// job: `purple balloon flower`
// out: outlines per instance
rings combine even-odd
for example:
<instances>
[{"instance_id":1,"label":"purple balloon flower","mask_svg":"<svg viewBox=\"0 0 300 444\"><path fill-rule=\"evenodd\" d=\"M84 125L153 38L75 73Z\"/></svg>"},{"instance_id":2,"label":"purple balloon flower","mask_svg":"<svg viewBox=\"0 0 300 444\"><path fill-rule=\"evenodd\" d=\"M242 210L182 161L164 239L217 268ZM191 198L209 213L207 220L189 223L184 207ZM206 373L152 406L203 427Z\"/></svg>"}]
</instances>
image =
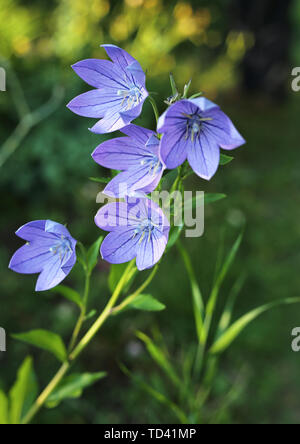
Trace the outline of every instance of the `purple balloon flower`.
<instances>
[{"instance_id":1,"label":"purple balloon flower","mask_svg":"<svg viewBox=\"0 0 300 444\"><path fill-rule=\"evenodd\" d=\"M99 145L92 155L93 159L99 164L104 167L123 171L114 178L104 189L104 193L110 196L121 198L128 196L139 195L139 192L147 194L155 190L162 177L165 167L160 158L159 146L160 142L155 132L143 128L132 124L122 129L122 132L128 136L109 140Z\"/></svg>"},{"instance_id":2,"label":"purple balloon flower","mask_svg":"<svg viewBox=\"0 0 300 444\"><path fill-rule=\"evenodd\" d=\"M114 264L118 264L128 262L136 257L137 268L141 271L153 267L161 258L165 250L168 240L170 228L170 224L160 207L156 203L146 198L141 199L135 199L135 203L130 203L131 199L126 202L121 202L108 204L100 209L95 218L96 225L102 229L110 232L103 242L101 248L101 253L104 260Z\"/></svg>"},{"instance_id":3,"label":"purple balloon flower","mask_svg":"<svg viewBox=\"0 0 300 444\"><path fill-rule=\"evenodd\" d=\"M172 105L160 118L158 124L158 132L163 134L161 141L161 156L167 168L172 169L176 168L182 164L188 159L189 163L196 174L201 177L207 180L211 179L218 167L220 160L220 147L226 150L232 150L242 145L246 142L239 133L227 115L222 112L219 106L205 98L201 97L202 98L182 100Z\"/></svg>"},{"instance_id":4,"label":"purple balloon flower","mask_svg":"<svg viewBox=\"0 0 300 444\"><path fill-rule=\"evenodd\" d=\"M71 67L86 83L97 89L92 90L77 97L68 104L69 109L75 113L84 117L101 118L103 119L94 125L91 131L102 134L112 132L120 129L127 125L133 120L139 116L142 110L143 103L147 97L148 93L145 87L145 74L140 65L134 58L121 48L113 45L102 45L113 62L107 60L89 59L81 61Z\"/></svg>"},{"instance_id":5,"label":"purple balloon flower","mask_svg":"<svg viewBox=\"0 0 300 444\"><path fill-rule=\"evenodd\" d=\"M28 223L20 228L15 234L28 242L16 252L10 261L9 268L17 273L28 274L40 273L36 286L36 291L43 291L48 290L56 286L68 275L75 264L76 260L76 240L72 238L68 230L61 224L48 220L41 220Z\"/></svg>"}]
</instances>

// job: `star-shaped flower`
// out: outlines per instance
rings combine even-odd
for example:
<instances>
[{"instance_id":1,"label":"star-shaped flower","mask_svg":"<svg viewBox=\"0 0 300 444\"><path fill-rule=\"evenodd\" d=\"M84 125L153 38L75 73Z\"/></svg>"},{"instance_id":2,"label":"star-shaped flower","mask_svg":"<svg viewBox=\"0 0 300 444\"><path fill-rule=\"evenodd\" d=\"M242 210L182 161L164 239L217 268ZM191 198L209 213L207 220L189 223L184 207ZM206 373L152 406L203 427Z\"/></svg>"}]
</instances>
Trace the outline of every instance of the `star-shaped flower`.
<instances>
[{"instance_id":1,"label":"star-shaped flower","mask_svg":"<svg viewBox=\"0 0 300 444\"><path fill-rule=\"evenodd\" d=\"M48 220L41 220L28 223L20 228L15 234L28 242L16 252L10 261L9 268L17 273L26 274L31 274L40 273L36 286L36 291L43 291L48 290L56 286L68 275L75 264L76 260L76 240L72 238L66 227L58 223Z\"/></svg>"},{"instance_id":2,"label":"star-shaped flower","mask_svg":"<svg viewBox=\"0 0 300 444\"><path fill-rule=\"evenodd\" d=\"M98 227L111 233L105 239L101 246L101 252L103 259L113 264L118 264L128 262L136 257L137 268L141 271L153 267L161 258L165 250L168 240L170 228L169 222L158 205L147 198L136 199L135 203L123 202L108 204L100 209L95 218L95 222Z\"/></svg>"},{"instance_id":3,"label":"star-shaped flower","mask_svg":"<svg viewBox=\"0 0 300 444\"><path fill-rule=\"evenodd\" d=\"M239 133L227 115L222 112L219 106L205 98L201 97L196 99L184 99L170 106L168 110L160 117L158 124L158 132L163 134L161 141L161 156L167 168L172 169L176 168L185 162L187 159L195 173L202 178L210 180L217 170L220 160L220 148L227 150L232 150L242 145L246 142Z\"/></svg>"},{"instance_id":4,"label":"star-shaped flower","mask_svg":"<svg viewBox=\"0 0 300 444\"><path fill-rule=\"evenodd\" d=\"M101 118L91 129L92 132L103 134L118 130L129 124L133 120L139 116L142 110L143 103L147 97L148 93L145 87L145 75L139 63L130 55L124 50L114 45L102 45L112 61L95 59L89 59L81 61L72 66L75 72L87 83L97 89L92 90L77 97L68 104L69 109L75 113L84 117Z\"/></svg>"},{"instance_id":5,"label":"star-shaped flower","mask_svg":"<svg viewBox=\"0 0 300 444\"><path fill-rule=\"evenodd\" d=\"M160 142L155 132L132 124L122 129L122 132L130 137L124 137L108 140L98 146L92 155L93 159L99 164L104 167L123 171L114 178L104 189L104 193L112 197L121 198L128 196L137 195L141 193L147 194L155 190L161 179L165 167L160 158L159 146Z\"/></svg>"}]
</instances>

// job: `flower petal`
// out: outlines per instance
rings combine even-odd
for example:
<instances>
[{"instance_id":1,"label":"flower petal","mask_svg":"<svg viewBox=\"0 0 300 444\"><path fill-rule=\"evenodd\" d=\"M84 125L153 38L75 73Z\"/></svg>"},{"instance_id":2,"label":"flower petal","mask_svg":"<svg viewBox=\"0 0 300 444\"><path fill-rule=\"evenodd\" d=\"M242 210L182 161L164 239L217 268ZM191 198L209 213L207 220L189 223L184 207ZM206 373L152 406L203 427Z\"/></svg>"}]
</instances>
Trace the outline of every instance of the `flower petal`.
<instances>
[{"instance_id":1,"label":"flower petal","mask_svg":"<svg viewBox=\"0 0 300 444\"><path fill-rule=\"evenodd\" d=\"M104 240L101 246L101 254L103 259L111 263L116 264L124 263L130 261L136 257L137 246L139 241L139 236L137 236L135 232L135 228L129 228L111 232Z\"/></svg>"},{"instance_id":2,"label":"flower petal","mask_svg":"<svg viewBox=\"0 0 300 444\"><path fill-rule=\"evenodd\" d=\"M104 142L97 147L93 153L92 156L95 162L104 167L119 170L125 170L140 165L143 158L151 153L151 150L146 148L145 144L139 142L130 137L123 137L119 138L113 139Z\"/></svg>"},{"instance_id":3,"label":"flower petal","mask_svg":"<svg viewBox=\"0 0 300 444\"><path fill-rule=\"evenodd\" d=\"M45 291L55 287L66 278L66 273L62 270L61 265L61 260L59 255L52 255L52 258L49 260L47 262L37 281L35 291Z\"/></svg>"},{"instance_id":4,"label":"flower petal","mask_svg":"<svg viewBox=\"0 0 300 444\"><path fill-rule=\"evenodd\" d=\"M142 102L131 110L122 111L122 107L121 104L115 107L108 110L103 119L96 123L91 129L92 132L99 134L103 134L113 132L121 129L129 124L133 120L141 114L142 108Z\"/></svg>"},{"instance_id":5,"label":"flower petal","mask_svg":"<svg viewBox=\"0 0 300 444\"><path fill-rule=\"evenodd\" d=\"M140 145L146 145L146 144L151 137L151 136L155 135L155 132L151 130L142 127L134 124L131 124L121 129L123 133L132 138L132 140L136 140L139 144Z\"/></svg>"},{"instance_id":6,"label":"flower petal","mask_svg":"<svg viewBox=\"0 0 300 444\"><path fill-rule=\"evenodd\" d=\"M18 273L25 274L31 274L40 273L47 261L51 259L53 255L50 251L50 244L48 251L44 245L40 245L36 242L33 244L26 244L16 251L11 260L9 266L10 269Z\"/></svg>"},{"instance_id":7,"label":"flower petal","mask_svg":"<svg viewBox=\"0 0 300 444\"><path fill-rule=\"evenodd\" d=\"M156 177L149 170L149 165L142 166L138 165L137 167L131 168L127 171L123 172L119 174L113 179L109 183L106 187L103 192L109 196L114 197L122 198L146 187L153 183Z\"/></svg>"},{"instance_id":8,"label":"flower petal","mask_svg":"<svg viewBox=\"0 0 300 444\"><path fill-rule=\"evenodd\" d=\"M198 97L200 98L190 99L190 100L192 103L199 107L202 112L205 112L214 109L220 109L218 105L204 97Z\"/></svg>"},{"instance_id":9,"label":"flower petal","mask_svg":"<svg viewBox=\"0 0 300 444\"><path fill-rule=\"evenodd\" d=\"M115 231L128 226L136 227L139 221L134 213L130 211L130 204L123 202L118 202L104 205L98 212L95 217L95 222L98 227L106 231Z\"/></svg>"},{"instance_id":10,"label":"flower petal","mask_svg":"<svg viewBox=\"0 0 300 444\"><path fill-rule=\"evenodd\" d=\"M206 180L210 180L217 170L220 160L220 150L218 145L212 137L208 137L203 131L195 141L190 144L188 151L188 160L192 168L197 175Z\"/></svg>"},{"instance_id":11,"label":"flower petal","mask_svg":"<svg viewBox=\"0 0 300 444\"><path fill-rule=\"evenodd\" d=\"M206 114L213 119L205 123L204 127L204 131L208 134L209 137L214 138L220 147L224 149L231 150L241 146L241 145L245 144L245 140L237 130L232 122L228 116L219 109L212 110Z\"/></svg>"},{"instance_id":12,"label":"flower petal","mask_svg":"<svg viewBox=\"0 0 300 444\"><path fill-rule=\"evenodd\" d=\"M159 133L163 133L179 129L183 130L186 129L187 119L186 115L190 115L194 114L199 110L197 105L192 102L193 101L187 100L181 100L170 106L168 110L159 118L157 129Z\"/></svg>"},{"instance_id":13,"label":"flower petal","mask_svg":"<svg viewBox=\"0 0 300 444\"><path fill-rule=\"evenodd\" d=\"M48 240L50 238L54 239L54 236L49 235L45 232L45 228L47 221L45 220L40 220L36 221L30 222L24 225L17 230L16 235L22 239L28 241L32 241L36 239L40 241L44 239Z\"/></svg>"},{"instance_id":14,"label":"flower petal","mask_svg":"<svg viewBox=\"0 0 300 444\"><path fill-rule=\"evenodd\" d=\"M73 99L67 106L71 111L78 115L86 117L99 118L104 116L108 113L115 113L121 110L122 98L113 90L105 89L107 90L92 90L78 96Z\"/></svg>"},{"instance_id":15,"label":"flower petal","mask_svg":"<svg viewBox=\"0 0 300 444\"><path fill-rule=\"evenodd\" d=\"M96 88L114 88L118 90L121 89L127 88L123 72L118 66L107 60L91 59L87 59L79 62L73 65L72 67L76 74L84 80L88 84Z\"/></svg>"},{"instance_id":16,"label":"flower petal","mask_svg":"<svg viewBox=\"0 0 300 444\"><path fill-rule=\"evenodd\" d=\"M168 238L159 231L158 230L154 230L151 237L145 236L138 246L137 251L137 262L136 260L137 268L141 271L153 267L161 258L165 250L167 244Z\"/></svg>"},{"instance_id":17,"label":"flower petal","mask_svg":"<svg viewBox=\"0 0 300 444\"><path fill-rule=\"evenodd\" d=\"M161 157L163 161L168 169L174 169L184 163L187 157L187 151L190 140L185 138L186 130L181 128L178 128L166 133L162 136L160 148L161 152Z\"/></svg>"}]
</instances>

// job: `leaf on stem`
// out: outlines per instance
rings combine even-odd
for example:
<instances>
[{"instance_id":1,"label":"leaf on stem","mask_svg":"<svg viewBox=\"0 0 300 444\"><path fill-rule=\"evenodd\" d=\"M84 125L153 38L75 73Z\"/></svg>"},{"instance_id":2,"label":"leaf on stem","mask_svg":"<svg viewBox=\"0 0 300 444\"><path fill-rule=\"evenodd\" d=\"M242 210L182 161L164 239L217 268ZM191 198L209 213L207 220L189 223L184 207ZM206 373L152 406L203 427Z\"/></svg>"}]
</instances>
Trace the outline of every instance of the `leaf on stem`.
<instances>
[{"instance_id":1,"label":"leaf on stem","mask_svg":"<svg viewBox=\"0 0 300 444\"><path fill-rule=\"evenodd\" d=\"M220 353L225 351L239 335L249 324L259 316L265 312L269 310L278 306L292 304L296 303L300 303L300 298L289 298L278 301L272 303L266 304L251 311L246 314L233 323L216 341L212 346L210 350L210 354L215 354Z\"/></svg>"},{"instance_id":2,"label":"leaf on stem","mask_svg":"<svg viewBox=\"0 0 300 444\"><path fill-rule=\"evenodd\" d=\"M149 311L160 311L165 310L166 306L156 299L150 295L146 295L140 294L125 308L133 308L138 310Z\"/></svg>"},{"instance_id":3,"label":"leaf on stem","mask_svg":"<svg viewBox=\"0 0 300 444\"><path fill-rule=\"evenodd\" d=\"M63 285L58 285L60 286L55 287L54 291L58 293L67 299L71 301L77 305L81 310L82 306L82 302L80 294L74 290L70 288Z\"/></svg>"},{"instance_id":4,"label":"leaf on stem","mask_svg":"<svg viewBox=\"0 0 300 444\"><path fill-rule=\"evenodd\" d=\"M38 387L33 367L33 362L31 357L27 357L22 364L18 371L17 379L11 390L9 394L9 418L7 418L11 424L20 424L22 418L28 411L37 395L38 391Z\"/></svg>"},{"instance_id":5,"label":"leaf on stem","mask_svg":"<svg viewBox=\"0 0 300 444\"><path fill-rule=\"evenodd\" d=\"M83 390L106 376L106 372L100 372L96 373L92 373L72 374L64 378L58 386L52 393L47 400L46 407L53 408L59 405L62 401L66 399L70 399L79 398L82 394Z\"/></svg>"},{"instance_id":6,"label":"leaf on stem","mask_svg":"<svg viewBox=\"0 0 300 444\"><path fill-rule=\"evenodd\" d=\"M234 160L234 157L223 154L221 154L220 157L220 165L224 166L225 165L229 163L233 160Z\"/></svg>"},{"instance_id":7,"label":"leaf on stem","mask_svg":"<svg viewBox=\"0 0 300 444\"><path fill-rule=\"evenodd\" d=\"M100 236L94 243L90 248L87 253L87 262L88 272L91 273L92 273L97 264L100 252L100 248L103 240L105 238L102 236Z\"/></svg>"},{"instance_id":8,"label":"leaf on stem","mask_svg":"<svg viewBox=\"0 0 300 444\"><path fill-rule=\"evenodd\" d=\"M16 339L31 345L35 346L51 353L60 361L64 363L67 358L67 354L65 346L60 336L55 333L45 330L40 329L38 330L33 330L26 333L14 334L11 336Z\"/></svg>"},{"instance_id":9,"label":"leaf on stem","mask_svg":"<svg viewBox=\"0 0 300 444\"><path fill-rule=\"evenodd\" d=\"M162 349L157 346L147 335L137 330L136 335L140 340L144 342L148 351L152 358L161 368L176 386L180 386L181 382L168 358Z\"/></svg>"}]
</instances>

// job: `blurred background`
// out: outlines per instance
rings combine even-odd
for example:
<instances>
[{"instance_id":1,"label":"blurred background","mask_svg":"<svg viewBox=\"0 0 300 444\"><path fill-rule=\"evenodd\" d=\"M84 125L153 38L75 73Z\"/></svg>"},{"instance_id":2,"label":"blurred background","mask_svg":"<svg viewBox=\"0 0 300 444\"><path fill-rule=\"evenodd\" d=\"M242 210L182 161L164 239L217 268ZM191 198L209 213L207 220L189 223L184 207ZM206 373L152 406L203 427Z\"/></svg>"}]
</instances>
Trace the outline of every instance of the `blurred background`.
<instances>
[{"instance_id":1,"label":"blurred background","mask_svg":"<svg viewBox=\"0 0 300 444\"><path fill-rule=\"evenodd\" d=\"M42 328L60 332L67 341L77 313L75 308L53 292L34 294L35 277L14 274L7 269L10 256L22 244L14 234L18 227L31 220L48 218L67 224L73 236L87 244L92 243L100 233L92 220L98 208L95 196L102 188L88 178L105 174L89 155L104 138L87 131L93 121L73 115L65 106L74 96L90 89L73 72L70 65L84 58L107 58L100 44L111 43L119 45L138 59L147 73L147 90L158 93L160 111L165 110L163 100L171 94L168 76L172 71L180 89L192 77L192 93L203 91L207 97L218 102L232 119L247 141L247 145L234 152L234 161L221 169L210 183L191 177L188 188L227 194L228 198L207 208L205 235L196 241L184 240L185 245L191 253L203 293L207 295L211 289L220 238L228 247L246 223L245 236L240 253L222 292L225 297L235 278L245 271L247 279L237 304L236 316L258 305L282 298L299 296L300 228L299 182L300 174L298 149L299 137L300 94L291 90L291 68L300 65L300 3L296 1L254 0L119 0L0 0L0 65L7 70L7 92L0 92L0 186L1 208L0 228L1 294L0 324L8 334ZM82 357L78 368L87 371L108 371L109 377L86 391L82 399L66 402L57 409L41 411L37 419L39 423L170 423L177 421L168 410L157 403L120 371L118 361L123 362L152 386L165 391L162 375L134 335L136 329L163 338L172 359L180 365L182 355L195 340L189 280L175 251L163 261L160 273L151 286L151 293L167 305L167 310L157 314L129 312L110 321ZM250 325L224 356L210 407L222 403L223 396L234 386L238 394L223 404L218 423L300 423L300 354L291 352L291 330L300 325L300 305L276 309ZM40 385L44 386L58 365L48 355L8 338L7 353L0 353L0 387L7 391L14 381L17 369L28 352L33 355ZM94 279L90 308L101 309L110 294L107 287L108 265L100 261ZM150 104L146 103L141 117L135 123L153 128L155 124ZM66 283L74 287L82 285L80 270L74 269Z\"/></svg>"}]
</instances>

